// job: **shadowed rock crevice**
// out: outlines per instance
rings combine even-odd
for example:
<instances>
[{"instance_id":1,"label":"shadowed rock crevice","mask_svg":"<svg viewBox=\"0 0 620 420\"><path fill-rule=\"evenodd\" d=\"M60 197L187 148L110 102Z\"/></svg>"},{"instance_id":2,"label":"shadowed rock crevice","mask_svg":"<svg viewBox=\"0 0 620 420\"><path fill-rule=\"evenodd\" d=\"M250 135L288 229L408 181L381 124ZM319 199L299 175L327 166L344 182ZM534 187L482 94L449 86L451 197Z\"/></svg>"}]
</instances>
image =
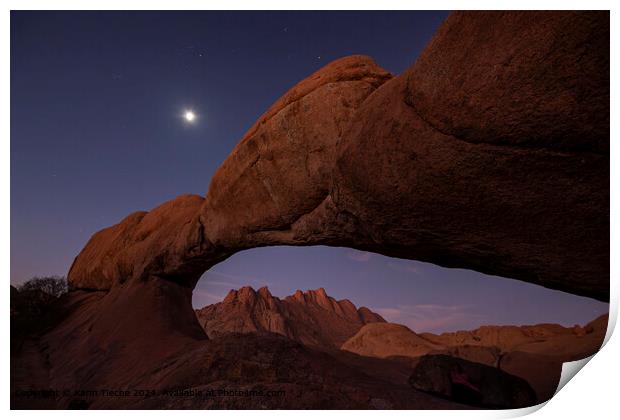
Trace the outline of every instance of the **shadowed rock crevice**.
<instances>
[{"instance_id":1,"label":"shadowed rock crevice","mask_svg":"<svg viewBox=\"0 0 620 420\"><path fill-rule=\"evenodd\" d=\"M372 241L380 246L370 250L397 257L422 260L450 267L465 267L486 273L525 280L548 287L607 300L608 296L609 224L609 157L591 153L559 152L491 144L463 142L439 132L418 117L418 113L403 101L405 91L404 80L400 77L391 80L374 93L361 107L341 145L336 167L338 187L337 206L348 210L372 232ZM601 284L601 294L591 289L596 282ZM593 247L581 247L589 242Z\"/></svg>"}]
</instances>

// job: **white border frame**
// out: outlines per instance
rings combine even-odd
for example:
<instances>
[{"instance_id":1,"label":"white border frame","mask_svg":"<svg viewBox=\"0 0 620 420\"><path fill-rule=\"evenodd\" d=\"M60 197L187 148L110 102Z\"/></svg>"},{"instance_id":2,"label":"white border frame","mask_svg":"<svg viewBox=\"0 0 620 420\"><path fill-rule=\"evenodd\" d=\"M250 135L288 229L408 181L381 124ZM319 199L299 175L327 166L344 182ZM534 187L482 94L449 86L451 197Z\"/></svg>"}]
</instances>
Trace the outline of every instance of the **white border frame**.
<instances>
[{"instance_id":1,"label":"white border frame","mask_svg":"<svg viewBox=\"0 0 620 420\"><path fill-rule=\"evenodd\" d=\"M42 0L10 0L3 2L6 8L1 20L4 40L1 44L3 90L5 94L0 119L5 134L0 142L0 166L2 173L0 184L0 197L6 201L0 208L2 212L2 260L7 279L10 279L10 76L10 10L236 10L280 9L289 10L343 10L350 9L373 10L455 10L459 9L482 10L611 10L611 68L615 69L617 50L613 48L617 43L615 27L618 19L613 6L619 2L593 0L587 1L556 1L542 0L502 1L474 0L465 2L436 0L424 3L420 2L385 0L379 3L366 0L349 1L317 0L310 2L294 2L281 0L209 2L196 0L158 1L141 2L132 0L117 0L81 2L77 0L46 1ZM600 417L607 418L616 410L617 387L620 376L616 354L620 354L618 340L608 340L617 321L618 299L618 290L615 278L620 266L618 262L618 225L612 216L611 223L611 292L610 321L604 349L591 360L588 368L578 374L578 378L569 382L559 393L546 404L520 410L457 412L435 411L394 411L379 414L366 411L297 411L293 412L279 411L185 411L180 415L201 420L206 416L214 416L227 419L251 416L257 419L271 420L293 415L301 420L322 416L332 417L352 416L371 419L378 415L388 415L394 419L429 418L455 418L476 419L517 417L535 412L534 417L539 419ZM6 410L10 408L10 360L8 339L0 351L6 368L0 392ZM21 418L46 416L54 420L72 418L84 415L79 412L63 411L53 412L11 411L10 415ZM618 193L617 182L620 178L614 164L618 162L612 142L611 149L611 216L617 215ZM166 419L172 414L166 410L141 413L118 411L113 414L124 418L137 415L147 415L155 419ZM618 121L613 102L617 89L612 76L611 91L611 121ZM110 413L103 411L88 412L90 418L108 420ZM10 337L9 317L5 315L2 336ZM2 295L6 315L9 307L9 288ZM616 131L613 122L611 128L611 139L615 138ZM544 410L536 411L545 405Z\"/></svg>"}]
</instances>

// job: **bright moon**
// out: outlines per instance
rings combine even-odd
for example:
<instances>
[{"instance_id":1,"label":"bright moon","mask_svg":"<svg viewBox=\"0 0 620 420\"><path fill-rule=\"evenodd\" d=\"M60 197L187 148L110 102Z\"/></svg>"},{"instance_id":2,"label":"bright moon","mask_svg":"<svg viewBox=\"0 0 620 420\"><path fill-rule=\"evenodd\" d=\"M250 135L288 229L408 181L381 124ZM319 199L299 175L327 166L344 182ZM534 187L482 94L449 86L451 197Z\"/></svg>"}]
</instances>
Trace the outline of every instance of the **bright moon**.
<instances>
[{"instance_id":1,"label":"bright moon","mask_svg":"<svg viewBox=\"0 0 620 420\"><path fill-rule=\"evenodd\" d=\"M184 117L186 121L191 123L192 122L195 120L196 116L193 111L189 110L188 110L184 112Z\"/></svg>"}]
</instances>

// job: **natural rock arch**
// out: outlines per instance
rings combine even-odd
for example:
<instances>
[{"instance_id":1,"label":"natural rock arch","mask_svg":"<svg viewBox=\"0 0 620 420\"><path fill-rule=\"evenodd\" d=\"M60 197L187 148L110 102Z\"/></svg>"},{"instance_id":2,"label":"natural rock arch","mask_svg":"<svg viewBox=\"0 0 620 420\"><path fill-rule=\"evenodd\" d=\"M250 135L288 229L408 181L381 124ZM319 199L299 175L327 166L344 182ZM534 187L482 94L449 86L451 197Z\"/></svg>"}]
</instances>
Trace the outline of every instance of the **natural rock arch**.
<instances>
[{"instance_id":1,"label":"natural rock arch","mask_svg":"<svg viewBox=\"0 0 620 420\"><path fill-rule=\"evenodd\" d=\"M259 118L215 174L206 197L180 196L147 213L134 213L119 224L95 234L73 264L68 277L73 288L108 290L127 282L169 280L191 288L206 269L235 252L256 246L321 244L343 246L514 278L607 301L609 290L609 20L606 12L452 13L415 64L401 76L393 77L367 57L353 56L334 61L296 85Z\"/></svg>"}]
</instances>

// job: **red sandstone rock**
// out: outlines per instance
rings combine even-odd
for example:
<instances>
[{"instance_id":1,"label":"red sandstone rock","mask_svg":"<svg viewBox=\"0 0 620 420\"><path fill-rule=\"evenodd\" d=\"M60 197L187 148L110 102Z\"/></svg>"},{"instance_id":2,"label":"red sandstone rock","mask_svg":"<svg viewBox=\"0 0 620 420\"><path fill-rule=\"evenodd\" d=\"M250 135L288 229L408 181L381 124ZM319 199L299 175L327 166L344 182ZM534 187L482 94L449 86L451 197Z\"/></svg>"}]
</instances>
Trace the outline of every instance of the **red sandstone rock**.
<instances>
[{"instance_id":1,"label":"red sandstone rock","mask_svg":"<svg viewBox=\"0 0 620 420\"><path fill-rule=\"evenodd\" d=\"M367 56L351 56L334 61L300 82L273 105L245 135L213 177L202 212L206 236L216 245L231 249L251 247L260 244L294 241L294 223L317 207L328 196L332 181L332 170L336 156L336 147L358 107L371 93L392 76L379 67Z\"/></svg>"},{"instance_id":2,"label":"red sandstone rock","mask_svg":"<svg viewBox=\"0 0 620 420\"><path fill-rule=\"evenodd\" d=\"M370 360L363 365L372 367L373 371L359 368L345 358L337 359L328 354L311 349L279 335L250 333L229 335L210 340L187 343L176 352L160 359L158 363L146 366L140 362L138 371L130 362L123 365L124 371L119 371L117 366L99 365L98 360L102 352L116 352L115 348L105 347L92 355L92 363L79 370L61 371L56 364L58 355L45 349L34 348L17 363L12 360L12 393L11 408L16 409L32 408L147 409L360 409L465 409L469 407L418 392L401 381L395 382L386 381L383 371L393 368L391 361ZM55 399L20 398L14 394L16 389L27 389L34 382L30 370L35 366L40 369L35 373L41 378L37 389L61 389L69 394L62 393ZM98 395L73 395L73 391L88 390L131 390L127 398ZM145 348L144 357L150 358L149 352L159 350ZM145 395L136 394L133 390L145 390ZM75 362L65 368L75 368ZM174 341L175 336L168 336L168 340ZM230 394L220 394L221 390Z\"/></svg>"},{"instance_id":3,"label":"red sandstone rock","mask_svg":"<svg viewBox=\"0 0 620 420\"><path fill-rule=\"evenodd\" d=\"M583 327L575 328L566 328L563 332L543 338L534 339L518 345L501 356L498 366L504 371L520 377L528 381L536 391L539 402L547 401L555 394L561 374L563 363L583 359L596 353L602 346L607 329L608 315L607 314L597 318Z\"/></svg>"},{"instance_id":4,"label":"red sandstone rock","mask_svg":"<svg viewBox=\"0 0 620 420\"><path fill-rule=\"evenodd\" d=\"M184 195L171 200L148 212L137 212L128 216L118 224L100 231L93 235L83 250L76 258L69 272L68 278L70 287L91 290L108 290L131 279L145 279L150 276L171 275L182 259L188 279L192 279L191 266L192 252L204 245L200 229L196 229L197 215L204 201L202 197L194 195Z\"/></svg>"},{"instance_id":5,"label":"red sandstone rock","mask_svg":"<svg viewBox=\"0 0 620 420\"><path fill-rule=\"evenodd\" d=\"M564 353L568 355L566 361L571 360L569 355L573 354L576 360L590 355L597 351L601 346L606 332L608 315L602 315L595 320L583 327L566 327L556 324L543 324L520 326L483 326L471 331L461 331L439 334L424 333L420 335L431 342L449 347L459 345L471 345L489 347L497 347L503 353L519 350L520 351L544 354L557 354Z\"/></svg>"},{"instance_id":6,"label":"red sandstone rock","mask_svg":"<svg viewBox=\"0 0 620 420\"><path fill-rule=\"evenodd\" d=\"M600 12L491 13L453 13L417 62L403 75L393 78L365 56L352 56L333 62L296 85L252 127L215 174L203 204L198 198L173 200L145 216L142 212L96 235L77 258L68 279L76 288L107 289L117 282L133 278L145 280L153 276L192 285L213 264L242 249L277 244L346 246L398 257L428 261L451 267L464 267L602 299L608 299L609 222L608 89L608 14ZM180 202L190 208L180 216L165 213ZM141 216L149 219L151 228L142 228Z\"/></svg>"},{"instance_id":7,"label":"red sandstone rock","mask_svg":"<svg viewBox=\"0 0 620 420\"><path fill-rule=\"evenodd\" d=\"M358 333L343 344L341 349L364 356L383 358L407 358L414 359L414 366L420 356L441 354L497 368L527 381L535 391L538 403L546 401L554 395L558 385L563 363L588 357L596 353L602 345L606 333L608 315L603 315L585 326L568 328L555 324L541 324L529 326L484 326L475 330L446 333L439 335L428 333L417 334L402 325L386 323L365 325Z\"/></svg>"},{"instance_id":8,"label":"red sandstone rock","mask_svg":"<svg viewBox=\"0 0 620 420\"><path fill-rule=\"evenodd\" d=\"M338 348L367 323L386 322L381 316L363 307L358 310L349 300L338 301L328 296L323 288L302 292L298 290L294 295L281 299L272 296L267 287L263 287L256 291L250 287L244 287L239 290L231 290L222 302L210 305L195 311L199 321L209 337L213 338L232 333L267 332L277 333L306 345L324 348Z\"/></svg>"},{"instance_id":9,"label":"red sandstone rock","mask_svg":"<svg viewBox=\"0 0 620 420\"><path fill-rule=\"evenodd\" d=\"M410 357L415 358L444 348L444 347L431 342L416 334L405 326L391 323L379 323L365 325L352 337L345 342L340 349L365 356L383 358L398 356Z\"/></svg>"},{"instance_id":10,"label":"red sandstone rock","mask_svg":"<svg viewBox=\"0 0 620 420\"><path fill-rule=\"evenodd\" d=\"M467 267L482 272L525 280L548 287L606 300L608 295L609 227L609 159L606 155L570 151L560 152L539 148L521 148L465 141L439 131L422 119L414 108L406 103L406 78L400 76L386 83L363 103L339 145L333 192L325 206L322 221L308 228L309 234L321 231L323 225L342 234L335 242L344 245L354 243L357 248L403 258L427 261L450 267ZM328 224L330 218L337 220L337 228ZM584 265L573 262L585 260L590 261Z\"/></svg>"},{"instance_id":11,"label":"red sandstone rock","mask_svg":"<svg viewBox=\"0 0 620 420\"><path fill-rule=\"evenodd\" d=\"M463 141L530 148L543 148L562 152L579 150L597 154L609 155L609 92L610 74L609 51L609 12L545 11L522 13L499 11L482 12L457 12L451 14L407 73L406 100L424 120L439 131Z\"/></svg>"},{"instance_id":12,"label":"red sandstone rock","mask_svg":"<svg viewBox=\"0 0 620 420\"><path fill-rule=\"evenodd\" d=\"M420 359L413 369L409 382L413 388L464 403L481 407L503 409L522 408L536 405L537 401L536 396L530 385L525 380L489 366L445 355L427 355L420 358Z\"/></svg>"}]
</instances>

